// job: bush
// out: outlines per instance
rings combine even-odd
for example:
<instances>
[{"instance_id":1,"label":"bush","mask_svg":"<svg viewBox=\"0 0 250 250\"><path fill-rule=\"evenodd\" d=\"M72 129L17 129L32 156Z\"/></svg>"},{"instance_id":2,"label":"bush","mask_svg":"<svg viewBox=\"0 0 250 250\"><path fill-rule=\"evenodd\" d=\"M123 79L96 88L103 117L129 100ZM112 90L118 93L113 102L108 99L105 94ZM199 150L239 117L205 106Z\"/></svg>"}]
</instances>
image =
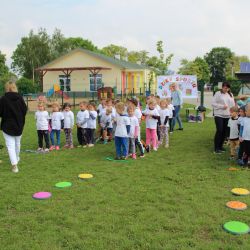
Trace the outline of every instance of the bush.
<instances>
[{"instance_id":1,"label":"bush","mask_svg":"<svg viewBox=\"0 0 250 250\"><path fill-rule=\"evenodd\" d=\"M37 93L39 90L39 85L35 83L34 85L33 82L33 81L27 78L23 77L22 77L16 82L18 89L19 93L22 94Z\"/></svg>"}]
</instances>

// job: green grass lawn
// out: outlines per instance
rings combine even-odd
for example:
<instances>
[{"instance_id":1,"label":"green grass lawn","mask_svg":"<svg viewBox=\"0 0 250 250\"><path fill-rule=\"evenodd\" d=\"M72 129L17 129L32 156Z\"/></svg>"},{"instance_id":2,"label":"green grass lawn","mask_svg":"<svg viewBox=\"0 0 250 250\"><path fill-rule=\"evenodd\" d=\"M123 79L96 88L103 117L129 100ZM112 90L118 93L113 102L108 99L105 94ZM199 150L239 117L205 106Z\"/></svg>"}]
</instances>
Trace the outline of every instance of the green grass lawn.
<instances>
[{"instance_id":1,"label":"green grass lawn","mask_svg":"<svg viewBox=\"0 0 250 250\"><path fill-rule=\"evenodd\" d=\"M214 124L212 119L206 119L203 124L184 123L184 131L176 131L170 138L170 148L147 154L145 159L131 160L127 163L106 161L105 157L114 155L114 144L98 145L94 148L67 150L63 150L45 155L26 153L21 154L20 172L16 174L10 173L8 156L5 149L0 151L3 162L0 167L1 180L0 185L1 194L0 203L0 249L123 249L172 249L250 249L250 235L234 236L222 230L222 224L230 220L238 220L250 224L250 209L243 211L234 211L225 207L225 202L236 199L250 204L250 197L235 197L229 191L235 187L243 187L250 188L249 178L250 172L246 170L235 172L226 171L228 167L234 165L227 160L228 153L222 156L217 156L212 153L213 146ZM37 139L33 114L29 114L22 141L22 149L37 149ZM51 199L41 201L32 199L32 194L39 191L49 191L53 194ZM55 189L54 184L60 181L71 181L73 186L66 189ZM84 172L92 173L94 178L87 181L80 181L77 175ZM3 144L2 134L0 140Z\"/></svg>"}]
</instances>

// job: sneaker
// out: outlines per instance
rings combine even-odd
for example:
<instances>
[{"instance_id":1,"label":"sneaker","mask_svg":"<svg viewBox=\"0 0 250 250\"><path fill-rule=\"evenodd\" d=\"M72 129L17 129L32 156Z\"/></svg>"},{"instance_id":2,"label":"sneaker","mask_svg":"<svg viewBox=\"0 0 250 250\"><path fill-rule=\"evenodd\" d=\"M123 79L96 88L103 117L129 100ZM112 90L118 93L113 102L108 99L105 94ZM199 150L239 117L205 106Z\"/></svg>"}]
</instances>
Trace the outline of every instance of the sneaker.
<instances>
[{"instance_id":1,"label":"sneaker","mask_svg":"<svg viewBox=\"0 0 250 250\"><path fill-rule=\"evenodd\" d=\"M87 148L87 145L83 145L82 148Z\"/></svg>"},{"instance_id":2,"label":"sneaker","mask_svg":"<svg viewBox=\"0 0 250 250\"><path fill-rule=\"evenodd\" d=\"M128 158L126 156L122 156L121 159L122 160L126 160Z\"/></svg>"},{"instance_id":3,"label":"sneaker","mask_svg":"<svg viewBox=\"0 0 250 250\"><path fill-rule=\"evenodd\" d=\"M51 146L49 150L51 151L55 150L55 146Z\"/></svg>"},{"instance_id":4,"label":"sneaker","mask_svg":"<svg viewBox=\"0 0 250 250\"><path fill-rule=\"evenodd\" d=\"M69 146L70 145L66 144L64 146L65 149L69 148Z\"/></svg>"},{"instance_id":5,"label":"sneaker","mask_svg":"<svg viewBox=\"0 0 250 250\"><path fill-rule=\"evenodd\" d=\"M155 151L157 151L157 148L155 147L152 149Z\"/></svg>"},{"instance_id":6,"label":"sneaker","mask_svg":"<svg viewBox=\"0 0 250 250\"><path fill-rule=\"evenodd\" d=\"M37 152L42 152L43 150L43 148L39 148L38 147Z\"/></svg>"},{"instance_id":7,"label":"sneaker","mask_svg":"<svg viewBox=\"0 0 250 250\"><path fill-rule=\"evenodd\" d=\"M103 143L103 144L107 145L106 144L109 142L105 139Z\"/></svg>"},{"instance_id":8,"label":"sneaker","mask_svg":"<svg viewBox=\"0 0 250 250\"><path fill-rule=\"evenodd\" d=\"M70 144L69 149L73 149L74 147L75 146L71 145Z\"/></svg>"},{"instance_id":9,"label":"sneaker","mask_svg":"<svg viewBox=\"0 0 250 250\"><path fill-rule=\"evenodd\" d=\"M121 160L121 157L115 157L115 160Z\"/></svg>"},{"instance_id":10,"label":"sneaker","mask_svg":"<svg viewBox=\"0 0 250 250\"><path fill-rule=\"evenodd\" d=\"M59 148L61 147L57 146L55 148L57 151L61 149Z\"/></svg>"},{"instance_id":11,"label":"sneaker","mask_svg":"<svg viewBox=\"0 0 250 250\"><path fill-rule=\"evenodd\" d=\"M12 167L12 172L14 173L18 173L19 171L18 167L16 165Z\"/></svg>"},{"instance_id":12,"label":"sneaker","mask_svg":"<svg viewBox=\"0 0 250 250\"><path fill-rule=\"evenodd\" d=\"M132 159L136 160L134 159L136 159L136 154L132 154Z\"/></svg>"},{"instance_id":13,"label":"sneaker","mask_svg":"<svg viewBox=\"0 0 250 250\"><path fill-rule=\"evenodd\" d=\"M167 144L166 143L165 148L169 148L169 144Z\"/></svg>"},{"instance_id":14,"label":"sneaker","mask_svg":"<svg viewBox=\"0 0 250 250\"><path fill-rule=\"evenodd\" d=\"M89 144L88 147L94 147L94 144Z\"/></svg>"},{"instance_id":15,"label":"sneaker","mask_svg":"<svg viewBox=\"0 0 250 250\"><path fill-rule=\"evenodd\" d=\"M141 153L140 158L144 158L145 156L146 155L142 154Z\"/></svg>"},{"instance_id":16,"label":"sneaker","mask_svg":"<svg viewBox=\"0 0 250 250\"><path fill-rule=\"evenodd\" d=\"M215 154L221 154L223 153L219 150L215 150L214 153Z\"/></svg>"},{"instance_id":17,"label":"sneaker","mask_svg":"<svg viewBox=\"0 0 250 250\"><path fill-rule=\"evenodd\" d=\"M145 149L147 150L145 151L149 153L150 152L150 148L148 144Z\"/></svg>"},{"instance_id":18,"label":"sneaker","mask_svg":"<svg viewBox=\"0 0 250 250\"><path fill-rule=\"evenodd\" d=\"M46 153L50 152L49 151L49 148L45 148L44 151Z\"/></svg>"}]
</instances>

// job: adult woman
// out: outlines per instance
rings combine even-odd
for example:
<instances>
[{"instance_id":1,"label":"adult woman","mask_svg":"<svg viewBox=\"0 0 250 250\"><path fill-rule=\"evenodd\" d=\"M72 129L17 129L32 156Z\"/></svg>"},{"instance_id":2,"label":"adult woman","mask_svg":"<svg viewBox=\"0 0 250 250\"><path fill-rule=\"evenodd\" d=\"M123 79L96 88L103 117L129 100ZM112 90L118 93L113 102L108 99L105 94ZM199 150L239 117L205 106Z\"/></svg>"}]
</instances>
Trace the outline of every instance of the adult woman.
<instances>
[{"instance_id":1,"label":"adult woman","mask_svg":"<svg viewBox=\"0 0 250 250\"><path fill-rule=\"evenodd\" d=\"M230 84L228 83L223 83L222 88L221 90L216 92L214 96L212 101L212 105L214 113L214 118L216 126L216 131L214 139L214 153L219 154L225 151L223 148L223 144L227 133L228 127L228 121L230 117L230 108L234 106L235 106L235 104L233 96L231 92L230 91Z\"/></svg>"},{"instance_id":2,"label":"adult woman","mask_svg":"<svg viewBox=\"0 0 250 250\"><path fill-rule=\"evenodd\" d=\"M178 88L177 90L177 85L178 84L174 83L170 85L171 94L172 104L174 107L174 114L172 128L174 129L176 123L176 119L177 120L179 127L178 131L179 130L183 130L183 128L180 116L180 112L181 106L183 103L182 93Z\"/></svg>"},{"instance_id":3,"label":"adult woman","mask_svg":"<svg viewBox=\"0 0 250 250\"><path fill-rule=\"evenodd\" d=\"M25 117L27 110L26 105L21 95L18 93L16 85L14 82L7 82L5 86L5 95L0 98L0 117L2 118L1 125L1 130L2 130L9 156L12 167L12 172L17 173L18 171L18 163L20 159L19 157L21 136L22 134L25 122Z\"/></svg>"}]
</instances>

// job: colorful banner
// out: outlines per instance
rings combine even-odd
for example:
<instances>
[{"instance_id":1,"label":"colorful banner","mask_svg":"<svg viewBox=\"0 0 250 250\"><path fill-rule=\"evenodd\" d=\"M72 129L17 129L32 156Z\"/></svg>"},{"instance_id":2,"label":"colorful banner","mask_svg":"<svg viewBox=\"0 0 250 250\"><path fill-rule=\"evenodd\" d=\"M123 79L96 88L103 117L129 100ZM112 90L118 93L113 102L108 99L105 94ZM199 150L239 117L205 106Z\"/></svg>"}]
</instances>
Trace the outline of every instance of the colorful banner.
<instances>
[{"instance_id":1,"label":"colorful banner","mask_svg":"<svg viewBox=\"0 0 250 250\"><path fill-rule=\"evenodd\" d=\"M171 96L170 86L172 83L176 83L180 90L181 90L183 98L198 98L197 78L196 76L192 75L170 75L168 76L158 76L157 79L157 95L159 95L161 99L162 98L170 98Z\"/></svg>"}]
</instances>

